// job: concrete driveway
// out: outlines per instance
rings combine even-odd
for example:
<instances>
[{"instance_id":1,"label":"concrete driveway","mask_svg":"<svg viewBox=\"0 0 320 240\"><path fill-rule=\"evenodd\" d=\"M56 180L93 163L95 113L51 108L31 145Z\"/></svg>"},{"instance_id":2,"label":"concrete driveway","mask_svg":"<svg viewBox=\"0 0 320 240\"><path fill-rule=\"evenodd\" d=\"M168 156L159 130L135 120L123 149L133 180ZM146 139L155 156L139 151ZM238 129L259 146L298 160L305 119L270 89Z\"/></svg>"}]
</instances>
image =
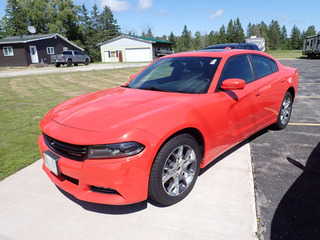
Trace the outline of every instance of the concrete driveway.
<instances>
[{"instance_id":1,"label":"concrete driveway","mask_svg":"<svg viewBox=\"0 0 320 240\"><path fill-rule=\"evenodd\" d=\"M84 202L78 200L56 187L41 169L42 159L0 182L0 240L15 240L82 239L151 239L155 240L160 239L211 239L228 240L232 239L243 240L255 239L256 225L256 218L253 179L251 165L250 147L248 143L243 143L217 160L215 164L204 170L198 179L194 189L188 197L178 204L168 207L161 207L149 201L127 206L117 206L103 205Z\"/></svg>"}]
</instances>

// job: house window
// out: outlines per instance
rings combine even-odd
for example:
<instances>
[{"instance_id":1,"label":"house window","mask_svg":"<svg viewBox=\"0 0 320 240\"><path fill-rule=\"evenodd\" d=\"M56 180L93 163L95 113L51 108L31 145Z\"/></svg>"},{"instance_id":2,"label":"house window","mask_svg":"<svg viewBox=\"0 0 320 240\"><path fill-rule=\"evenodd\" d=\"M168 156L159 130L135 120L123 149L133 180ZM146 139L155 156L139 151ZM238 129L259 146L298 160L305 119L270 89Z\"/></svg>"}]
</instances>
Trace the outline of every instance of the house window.
<instances>
[{"instance_id":1,"label":"house window","mask_svg":"<svg viewBox=\"0 0 320 240\"><path fill-rule=\"evenodd\" d=\"M50 54L54 54L54 47L47 47L46 50L47 50L47 54L50 55Z\"/></svg>"},{"instance_id":2,"label":"house window","mask_svg":"<svg viewBox=\"0 0 320 240\"><path fill-rule=\"evenodd\" d=\"M8 47L3 47L3 50L4 56L14 56L13 49L11 46L6 46Z\"/></svg>"},{"instance_id":3,"label":"house window","mask_svg":"<svg viewBox=\"0 0 320 240\"><path fill-rule=\"evenodd\" d=\"M110 53L110 57L118 57L118 51L111 51Z\"/></svg>"}]
</instances>

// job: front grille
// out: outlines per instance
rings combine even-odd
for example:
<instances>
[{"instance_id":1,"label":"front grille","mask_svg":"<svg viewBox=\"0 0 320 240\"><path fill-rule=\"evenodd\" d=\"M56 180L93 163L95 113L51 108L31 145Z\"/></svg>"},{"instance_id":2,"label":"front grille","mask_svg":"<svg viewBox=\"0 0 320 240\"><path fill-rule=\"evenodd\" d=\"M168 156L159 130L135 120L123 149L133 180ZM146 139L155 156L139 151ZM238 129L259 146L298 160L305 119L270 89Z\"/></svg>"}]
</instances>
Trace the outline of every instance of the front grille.
<instances>
[{"instance_id":1,"label":"front grille","mask_svg":"<svg viewBox=\"0 0 320 240\"><path fill-rule=\"evenodd\" d=\"M62 156L73 160L80 161L84 161L87 151L87 146L83 145L76 145L67 143L54 139L43 133L44 139L47 146L53 151Z\"/></svg>"}]
</instances>

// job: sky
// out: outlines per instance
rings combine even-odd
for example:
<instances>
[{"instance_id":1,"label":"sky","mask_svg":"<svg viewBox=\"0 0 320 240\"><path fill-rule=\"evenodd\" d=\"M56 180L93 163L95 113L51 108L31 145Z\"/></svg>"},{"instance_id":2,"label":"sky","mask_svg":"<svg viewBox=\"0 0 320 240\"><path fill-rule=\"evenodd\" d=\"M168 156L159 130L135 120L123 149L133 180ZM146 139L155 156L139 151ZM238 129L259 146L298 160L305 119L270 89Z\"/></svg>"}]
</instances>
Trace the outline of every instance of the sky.
<instances>
[{"instance_id":1,"label":"sky","mask_svg":"<svg viewBox=\"0 0 320 240\"><path fill-rule=\"evenodd\" d=\"M218 31L223 24L227 26L230 19L235 20L238 16L245 32L249 22L253 24L263 21L268 25L274 20L278 20L280 27L285 26L289 37L293 26L296 25L300 31L307 30L308 26L314 25L318 33L320 30L320 17L319 13L320 5L320 0L313 1L311 4L301 0L270 0L264 1L240 0L230 0L226 1L220 0L86 0L74 0L75 4L80 5L85 4L90 11L95 2L101 12L104 6L108 5L111 9L123 33L133 32L138 35L146 31L150 28L154 36L170 35L172 31L176 36L180 36L185 24L193 36L197 30L202 34L207 34L211 31ZM4 9L6 5L6 0L0 0L0 18L4 17Z\"/></svg>"}]
</instances>

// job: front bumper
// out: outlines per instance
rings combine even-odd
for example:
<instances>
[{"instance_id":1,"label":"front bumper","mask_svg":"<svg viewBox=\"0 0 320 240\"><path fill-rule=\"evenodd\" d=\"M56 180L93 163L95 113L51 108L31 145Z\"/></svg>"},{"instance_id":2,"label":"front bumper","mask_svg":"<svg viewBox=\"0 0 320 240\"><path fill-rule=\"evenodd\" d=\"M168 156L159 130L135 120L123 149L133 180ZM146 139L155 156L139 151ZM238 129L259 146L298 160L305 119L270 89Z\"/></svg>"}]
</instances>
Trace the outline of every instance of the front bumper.
<instances>
[{"instance_id":1,"label":"front bumper","mask_svg":"<svg viewBox=\"0 0 320 240\"><path fill-rule=\"evenodd\" d=\"M93 159L81 161L72 160L58 155L60 158L58 163L60 175L56 175L47 168L44 163L42 167L51 180L60 188L74 196L78 199L85 201L97 203L117 205L131 204L145 200L148 196L148 183L150 170L154 157L151 150L150 152L147 148L139 154L131 157L118 159ZM40 151L43 158L43 152L49 149L45 142L42 133L38 140Z\"/></svg>"}]
</instances>

